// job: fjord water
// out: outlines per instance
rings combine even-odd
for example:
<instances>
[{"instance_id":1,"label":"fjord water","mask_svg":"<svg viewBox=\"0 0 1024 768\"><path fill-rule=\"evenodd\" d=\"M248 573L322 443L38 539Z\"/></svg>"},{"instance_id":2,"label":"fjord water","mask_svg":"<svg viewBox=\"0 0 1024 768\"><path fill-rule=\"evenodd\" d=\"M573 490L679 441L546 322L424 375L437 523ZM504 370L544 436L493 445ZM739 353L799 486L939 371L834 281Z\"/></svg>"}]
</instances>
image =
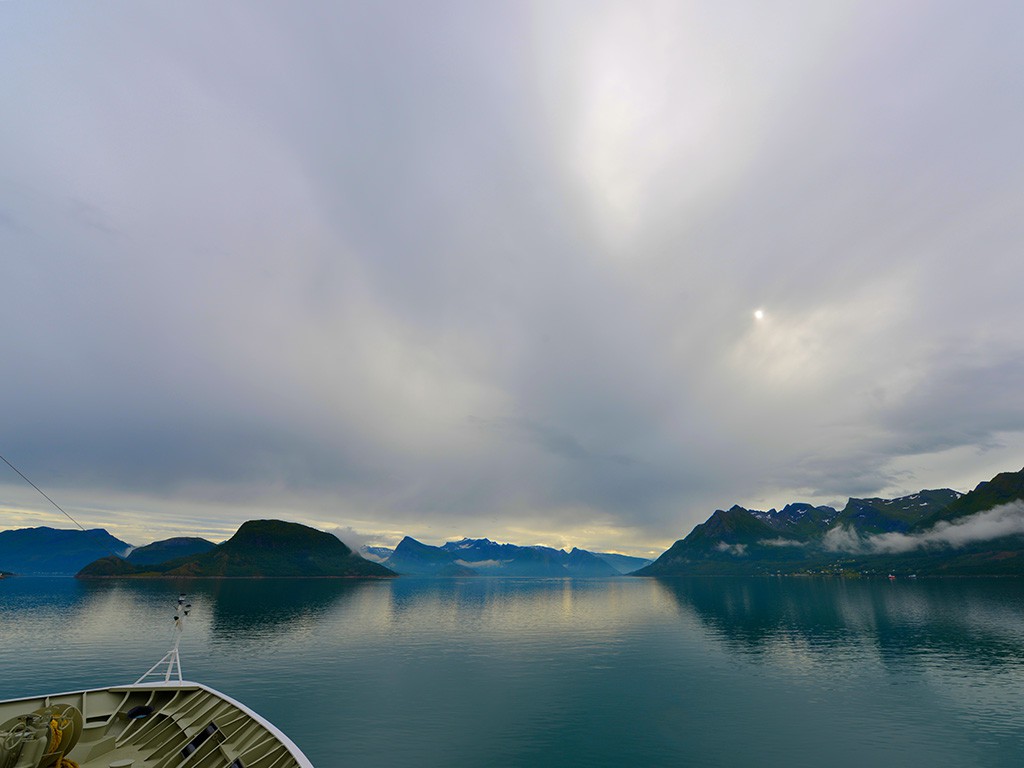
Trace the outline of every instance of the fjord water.
<instances>
[{"instance_id":1,"label":"fjord water","mask_svg":"<svg viewBox=\"0 0 1024 768\"><path fill-rule=\"evenodd\" d=\"M600 580L402 579L383 581L294 580L84 583L69 579L0 579L0 699L132 681L164 653L170 641L174 598L183 587L195 607L182 645L186 675L242 700L290 734L318 768L347 766L911 766L1019 766L1024 758L1024 582L1016 580L871 580L699 578L660 580L625 578Z\"/></svg>"}]
</instances>

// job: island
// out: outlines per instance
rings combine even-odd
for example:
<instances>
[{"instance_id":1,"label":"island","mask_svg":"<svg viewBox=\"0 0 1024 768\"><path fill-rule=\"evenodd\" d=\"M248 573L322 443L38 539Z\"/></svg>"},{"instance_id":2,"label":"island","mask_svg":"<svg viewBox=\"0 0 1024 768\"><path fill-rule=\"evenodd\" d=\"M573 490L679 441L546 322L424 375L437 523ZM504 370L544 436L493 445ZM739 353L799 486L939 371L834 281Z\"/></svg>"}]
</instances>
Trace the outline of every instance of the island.
<instances>
[{"instance_id":1,"label":"island","mask_svg":"<svg viewBox=\"0 0 1024 768\"><path fill-rule=\"evenodd\" d=\"M231 538L207 551L175 558L165 562L136 564L127 559L114 556L103 557L82 568L75 576L80 579L129 578L252 578L390 578L398 575L387 567L367 560L355 553L335 536L301 524L277 520L252 520L242 524Z\"/></svg>"}]
</instances>

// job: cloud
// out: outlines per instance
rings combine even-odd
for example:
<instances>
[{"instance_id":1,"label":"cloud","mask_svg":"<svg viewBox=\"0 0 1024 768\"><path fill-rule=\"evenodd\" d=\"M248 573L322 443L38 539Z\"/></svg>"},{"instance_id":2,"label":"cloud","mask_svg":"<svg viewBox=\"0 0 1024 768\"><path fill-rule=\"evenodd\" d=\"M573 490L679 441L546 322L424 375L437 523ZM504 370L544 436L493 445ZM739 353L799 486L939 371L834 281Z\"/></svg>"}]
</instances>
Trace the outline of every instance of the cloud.
<instances>
[{"instance_id":1,"label":"cloud","mask_svg":"<svg viewBox=\"0 0 1024 768\"><path fill-rule=\"evenodd\" d=\"M843 526L837 526L827 531L823 539L823 545L827 551L859 553L867 550L865 537L860 536L853 527Z\"/></svg>"},{"instance_id":2,"label":"cloud","mask_svg":"<svg viewBox=\"0 0 1024 768\"><path fill-rule=\"evenodd\" d=\"M473 561L469 561L461 559L457 559L453 561L456 565L472 568L481 568L483 569L501 567L505 562L511 562L509 561L491 560Z\"/></svg>"},{"instance_id":3,"label":"cloud","mask_svg":"<svg viewBox=\"0 0 1024 768\"><path fill-rule=\"evenodd\" d=\"M740 557L746 556L747 544L730 544L724 541L718 543L715 547L717 551L731 554Z\"/></svg>"},{"instance_id":4,"label":"cloud","mask_svg":"<svg viewBox=\"0 0 1024 768\"><path fill-rule=\"evenodd\" d=\"M349 526L339 528L333 528L329 531L352 550L358 552L365 546L376 542L376 536L361 533Z\"/></svg>"},{"instance_id":5,"label":"cloud","mask_svg":"<svg viewBox=\"0 0 1024 768\"><path fill-rule=\"evenodd\" d=\"M781 537L776 538L759 540L758 544L763 546L776 547L802 547L808 545L804 542L788 539Z\"/></svg>"},{"instance_id":6,"label":"cloud","mask_svg":"<svg viewBox=\"0 0 1024 768\"><path fill-rule=\"evenodd\" d=\"M123 13L119 3L51 15L31 5L0 3L0 68L20 74L4 92L0 201L0 322L18 331L1 337L4 453L73 510L128 527L123 498L137 517L158 509L167 533L229 532L243 515L280 516L443 541L472 523L479 534L617 550L625 531L637 547L677 539L716 508L757 499L759 508L949 483L927 467L935 453L956 452L972 483L1019 462L1024 445L1024 343L1017 332L1024 267L1016 158L1024 120L1015 74L1024 66L1020 8L871 7L852 3L747 5L743 12L670 3L441 4L396 15L360 5L312 2L307 12L228 0L198 11L157 3Z\"/></svg>"},{"instance_id":7,"label":"cloud","mask_svg":"<svg viewBox=\"0 0 1024 768\"><path fill-rule=\"evenodd\" d=\"M894 532L861 536L851 529L844 527L834 528L827 533L824 540L826 548L831 551L872 554L898 554L923 549L959 549L973 544L1016 535L1024 535L1024 502L1017 501L953 521L941 521L931 528L920 533L908 534Z\"/></svg>"}]
</instances>

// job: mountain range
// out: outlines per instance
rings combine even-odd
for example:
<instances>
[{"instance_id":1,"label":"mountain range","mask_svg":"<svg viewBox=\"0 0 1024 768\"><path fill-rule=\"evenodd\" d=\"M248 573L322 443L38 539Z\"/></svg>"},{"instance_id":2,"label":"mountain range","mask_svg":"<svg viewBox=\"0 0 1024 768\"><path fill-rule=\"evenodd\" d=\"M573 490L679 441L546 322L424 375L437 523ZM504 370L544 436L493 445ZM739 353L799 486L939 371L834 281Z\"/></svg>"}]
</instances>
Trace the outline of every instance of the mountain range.
<instances>
[{"instance_id":1,"label":"mountain range","mask_svg":"<svg viewBox=\"0 0 1024 768\"><path fill-rule=\"evenodd\" d=\"M593 553L576 547L569 551L541 546L524 546L497 543L488 539L464 539L439 546L427 545L407 535L382 562L400 574L439 576L589 577L617 576L649 563L643 559L608 553ZM383 554L382 548L375 548L378 556Z\"/></svg>"},{"instance_id":2,"label":"mountain range","mask_svg":"<svg viewBox=\"0 0 1024 768\"><path fill-rule=\"evenodd\" d=\"M206 578L231 577L239 578L282 577L336 578L351 577L392 577L396 574L384 566L364 559L333 535L296 523L273 520L254 520L243 523L232 537L211 549L178 557L162 563L137 563L115 556L107 556L89 564L77 573L77 578ZM179 542L164 549L178 549L196 545L196 541L183 543Z\"/></svg>"},{"instance_id":3,"label":"mountain range","mask_svg":"<svg viewBox=\"0 0 1024 768\"><path fill-rule=\"evenodd\" d=\"M874 573L952 575L977 575L1024 574L1024 470L1000 474L964 495L950 489L928 490L895 499L850 498L843 509L805 504L789 504L781 510L749 510L739 506L717 511L648 566L637 571L635 575L648 576L795 573Z\"/></svg>"},{"instance_id":4,"label":"mountain range","mask_svg":"<svg viewBox=\"0 0 1024 768\"><path fill-rule=\"evenodd\" d=\"M965 495L949 489L927 490L894 499L850 498L842 509L792 502L781 509L753 510L737 506L715 512L653 562L617 554L497 543L488 539L464 539L433 547L406 536L396 548L366 547L361 557L333 535L295 523L270 520L249 521L221 545L196 537L177 537L134 548L100 528L87 531L43 527L0 531L0 571L25 575L79 575L83 577L246 577L279 576L340 577L411 575L452 576L527 576L532 577L611 576L626 573L642 576L831 573L881 573L935 575L1024 575L1024 469L997 475Z\"/></svg>"},{"instance_id":5,"label":"mountain range","mask_svg":"<svg viewBox=\"0 0 1024 768\"><path fill-rule=\"evenodd\" d=\"M524 547L481 539L465 539L435 548L408 537L396 548L368 547L355 554L344 543L328 534L297 524L278 521L249 521L229 540L220 545L198 537L174 537L136 548L101 529L87 531L56 529L45 527L0 531L0 563L5 571L22 575L80 575L84 578L172 576L290 576L391 575L390 568L408 574L444 576L504 575L521 576L615 576L648 565L651 560L612 553L593 553L576 548L569 552L546 547Z\"/></svg>"}]
</instances>

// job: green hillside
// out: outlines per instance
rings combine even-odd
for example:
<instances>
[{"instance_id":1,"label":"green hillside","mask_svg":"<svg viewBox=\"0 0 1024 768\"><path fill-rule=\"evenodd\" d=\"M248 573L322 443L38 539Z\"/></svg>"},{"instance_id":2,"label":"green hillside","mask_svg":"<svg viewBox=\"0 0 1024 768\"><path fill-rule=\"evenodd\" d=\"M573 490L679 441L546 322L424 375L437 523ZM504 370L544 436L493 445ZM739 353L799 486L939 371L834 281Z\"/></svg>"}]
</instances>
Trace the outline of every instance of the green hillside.
<instances>
[{"instance_id":1,"label":"green hillside","mask_svg":"<svg viewBox=\"0 0 1024 768\"><path fill-rule=\"evenodd\" d=\"M697 549L713 549L724 543L730 545L750 544L762 539L778 536L777 530L767 524L742 507L734 506L727 511L717 510L705 523L697 525L684 540L687 547Z\"/></svg>"},{"instance_id":2,"label":"green hillside","mask_svg":"<svg viewBox=\"0 0 1024 768\"><path fill-rule=\"evenodd\" d=\"M862 499L850 498L846 506L833 521L833 526L853 526L862 533L866 534L908 531L929 518L937 518L961 497L960 493L948 489L924 490L918 493L895 499L867 498Z\"/></svg>"},{"instance_id":3,"label":"green hillside","mask_svg":"<svg viewBox=\"0 0 1024 768\"><path fill-rule=\"evenodd\" d=\"M973 490L954 501L945 508L921 520L916 527L920 530L928 528L941 520L952 521L1017 500L1024 499L1024 469L1017 472L1006 472L996 475L992 480L982 482Z\"/></svg>"},{"instance_id":4,"label":"green hillside","mask_svg":"<svg viewBox=\"0 0 1024 768\"><path fill-rule=\"evenodd\" d=\"M803 553L796 538L793 546L778 546L786 537L780 536L780 531L750 511L738 506L734 506L728 510L718 510L704 523L697 525L685 539L678 541L653 563L637 571L636 575L647 576L685 574L743 574L757 568L765 569L765 561L802 561Z\"/></svg>"},{"instance_id":5,"label":"green hillside","mask_svg":"<svg viewBox=\"0 0 1024 768\"><path fill-rule=\"evenodd\" d=\"M217 547L214 543L202 538L194 537L177 537L154 542L148 545L136 548L129 553L126 559L132 564L138 566L158 564L174 559L208 552Z\"/></svg>"}]
</instances>

